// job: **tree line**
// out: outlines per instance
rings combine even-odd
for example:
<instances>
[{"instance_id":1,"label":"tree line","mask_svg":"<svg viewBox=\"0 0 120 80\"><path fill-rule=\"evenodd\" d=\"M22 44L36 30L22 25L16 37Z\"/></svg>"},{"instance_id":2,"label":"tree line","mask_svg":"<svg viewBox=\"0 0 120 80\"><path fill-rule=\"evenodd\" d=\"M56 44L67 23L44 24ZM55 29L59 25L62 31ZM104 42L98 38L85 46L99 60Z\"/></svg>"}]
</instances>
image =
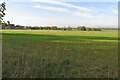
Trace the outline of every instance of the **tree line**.
<instances>
[{"instance_id":1,"label":"tree line","mask_svg":"<svg viewBox=\"0 0 120 80\"><path fill-rule=\"evenodd\" d=\"M75 28L70 27L72 26L58 28L57 26L32 26L34 27L30 26L24 26L12 24L11 25L10 21L7 21L7 23L3 22L2 25L2 29L14 29L18 30L16 29L29 30L65 30L63 31L69 30L70 31L75 30L88 31L101 31L101 29L99 28L92 28L84 26L79 26Z\"/></svg>"}]
</instances>

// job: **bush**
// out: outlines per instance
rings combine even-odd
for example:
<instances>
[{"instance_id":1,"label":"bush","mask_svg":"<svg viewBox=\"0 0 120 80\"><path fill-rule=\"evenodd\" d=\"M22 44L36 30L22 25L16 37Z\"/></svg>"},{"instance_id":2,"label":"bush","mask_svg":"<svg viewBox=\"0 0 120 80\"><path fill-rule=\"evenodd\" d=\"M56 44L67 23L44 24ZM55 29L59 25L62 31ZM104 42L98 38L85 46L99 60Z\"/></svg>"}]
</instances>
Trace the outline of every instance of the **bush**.
<instances>
[{"instance_id":1,"label":"bush","mask_svg":"<svg viewBox=\"0 0 120 80\"><path fill-rule=\"evenodd\" d=\"M79 26L78 25L77 30L86 31L86 27L84 26Z\"/></svg>"},{"instance_id":2,"label":"bush","mask_svg":"<svg viewBox=\"0 0 120 80\"><path fill-rule=\"evenodd\" d=\"M92 29L90 28L85 29L88 31L92 31Z\"/></svg>"},{"instance_id":3,"label":"bush","mask_svg":"<svg viewBox=\"0 0 120 80\"><path fill-rule=\"evenodd\" d=\"M57 30L57 26L53 26L52 25L51 30Z\"/></svg>"}]
</instances>

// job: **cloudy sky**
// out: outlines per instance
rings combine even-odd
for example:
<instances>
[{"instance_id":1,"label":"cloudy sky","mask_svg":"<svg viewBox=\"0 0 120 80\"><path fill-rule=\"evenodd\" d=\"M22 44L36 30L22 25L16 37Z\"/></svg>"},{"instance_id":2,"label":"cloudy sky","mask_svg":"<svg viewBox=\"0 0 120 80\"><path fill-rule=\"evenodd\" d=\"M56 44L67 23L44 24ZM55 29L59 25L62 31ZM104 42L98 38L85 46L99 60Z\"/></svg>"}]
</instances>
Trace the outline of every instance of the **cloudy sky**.
<instances>
[{"instance_id":1,"label":"cloudy sky","mask_svg":"<svg viewBox=\"0 0 120 80\"><path fill-rule=\"evenodd\" d=\"M7 3L7 8L6 15L4 18L7 22L8 20L17 25L35 26L39 25L46 26L50 26L55 25L59 27L69 26L76 27L80 25L82 25L90 27L117 27L118 23L118 3L116 2L81 2L76 0L72 1L58 0L26 0L26 2L24 1L13 0L9 0Z\"/></svg>"}]
</instances>

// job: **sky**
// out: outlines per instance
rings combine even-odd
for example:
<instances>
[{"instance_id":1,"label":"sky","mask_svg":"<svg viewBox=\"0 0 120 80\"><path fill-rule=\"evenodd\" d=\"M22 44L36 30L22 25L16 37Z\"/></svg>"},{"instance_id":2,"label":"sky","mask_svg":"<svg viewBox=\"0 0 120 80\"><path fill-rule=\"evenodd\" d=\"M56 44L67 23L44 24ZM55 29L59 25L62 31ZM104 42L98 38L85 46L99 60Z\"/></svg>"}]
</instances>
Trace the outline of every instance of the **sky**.
<instances>
[{"instance_id":1,"label":"sky","mask_svg":"<svg viewBox=\"0 0 120 80\"><path fill-rule=\"evenodd\" d=\"M4 18L5 21L12 21L10 22L17 25L32 26L50 26L67 27L69 26L74 27L80 26L93 27L118 27L118 2L112 2L114 1L108 2L93 2L95 1L87 2L88 1L83 2L75 0L74 1L62 0L33 0L19 1L18 3L18 0L8 0L7 2L7 6L6 15ZM0 1L4 1L2 0L0 0Z\"/></svg>"}]
</instances>

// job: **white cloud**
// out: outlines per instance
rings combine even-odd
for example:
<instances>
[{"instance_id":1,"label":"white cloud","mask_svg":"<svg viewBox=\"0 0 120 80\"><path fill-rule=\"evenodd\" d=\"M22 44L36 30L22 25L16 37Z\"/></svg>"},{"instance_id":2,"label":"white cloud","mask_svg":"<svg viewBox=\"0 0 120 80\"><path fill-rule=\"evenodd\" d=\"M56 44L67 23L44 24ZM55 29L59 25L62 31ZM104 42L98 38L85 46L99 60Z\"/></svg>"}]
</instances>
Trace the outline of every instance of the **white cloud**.
<instances>
[{"instance_id":1,"label":"white cloud","mask_svg":"<svg viewBox=\"0 0 120 80\"><path fill-rule=\"evenodd\" d=\"M37 5L32 7L40 9L46 9L47 10L59 12L63 13L64 12L72 14L76 16L84 17L88 17L89 18L93 17L90 13L84 12L74 12L64 8L59 8L53 7L43 6Z\"/></svg>"},{"instance_id":2,"label":"white cloud","mask_svg":"<svg viewBox=\"0 0 120 80\"><path fill-rule=\"evenodd\" d=\"M62 2L55 0L34 0L32 1L45 3L52 4L59 5L67 7L76 9L78 11L74 12L69 10L65 8L59 8L44 6L39 6L41 5L32 6L35 8L44 9L53 11L62 12L67 12L74 15L82 17L88 17L89 18L94 17L90 14L93 10L94 12L94 10L84 7L82 7L74 5L68 3Z\"/></svg>"},{"instance_id":3,"label":"white cloud","mask_svg":"<svg viewBox=\"0 0 120 80\"><path fill-rule=\"evenodd\" d=\"M102 11L102 15L105 14L109 14L111 12L115 14L119 13L114 9L111 9L109 13L107 10L105 10L92 8L88 8L74 5L69 3L62 2L55 0L33 0L34 2L38 2L50 4L59 5L71 8L72 10L72 8L77 10L74 12L66 8L61 8L49 7L43 6L45 7L39 6L35 6L33 7L44 9L55 11L60 12L69 12L71 14L82 17L86 17L90 18L100 16ZM92 13L97 14L97 16L92 14ZM115 5L111 7L111 8L115 7Z\"/></svg>"},{"instance_id":4,"label":"white cloud","mask_svg":"<svg viewBox=\"0 0 120 80\"><path fill-rule=\"evenodd\" d=\"M82 7L74 5L67 3L54 0L34 0L32 1L45 3L52 4L59 5L63 6L77 9L81 11L85 11L90 12L88 11L92 11L94 10L84 7Z\"/></svg>"},{"instance_id":5,"label":"white cloud","mask_svg":"<svg viewBox=\"0 0 120 80\"><path fill-rule=\"evenodd\" d=\"M31 1L45 3L50 4L59 5L71 8L76 9L76 11L74 12L69 10L65 8L59 8L51 7L47 7L35 6L33 7L44 9L55 11L60 12L69 12L71 14L82 17L88 17L88 18L100 16L102 11L102 15L105 14L110 14L111 12L115 14L118 14L118 11L114 9L109 10L109 12L106 10L92 8L88 8L74 5L69 3L62 2L55 0L33 0ZM111 8L115 7L117 5L113 5ZM97 14L97 16L92 14L93 13Z\"/></svg>"},{"instance_id":6,"label":"white cloud","mask_svg":"<svg viewBox=\"0 0 120 80\"><path fill-rule=\"evenodd\" d=\"M62 8L51 7L45 6L35 5L37 6L33 6L34 8L43 9L54 11L61 12L69 12L69 10Z\"/></svg>"}]
</instances>

